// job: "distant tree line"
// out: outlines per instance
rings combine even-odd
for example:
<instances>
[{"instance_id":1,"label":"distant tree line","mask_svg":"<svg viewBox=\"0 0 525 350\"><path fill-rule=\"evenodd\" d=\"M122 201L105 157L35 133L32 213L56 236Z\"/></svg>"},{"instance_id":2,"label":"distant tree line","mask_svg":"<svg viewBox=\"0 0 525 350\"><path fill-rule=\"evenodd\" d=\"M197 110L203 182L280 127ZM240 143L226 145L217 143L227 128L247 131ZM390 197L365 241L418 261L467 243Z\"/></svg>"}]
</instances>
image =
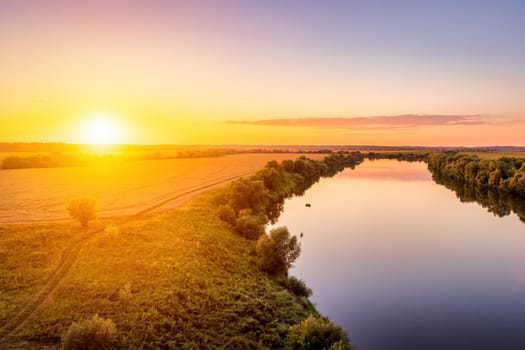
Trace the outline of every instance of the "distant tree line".
<instances>
[{"instance_id":1,"label":"distant tree line","mask_svg":"<svg viewBox=\"0 0 525 350\"><path fill-rule=\"evenodd\" d=\"M52 154L47 155L45 154L35 154L37 155L19 156L10 156L5 158L2 163L2 169L15 169L38 168L70 167L84 165L88 163L87 159L74 155Z\"/></svg>"},{"instance_id":2,"label":"distant tree line","mask_svg":"<svg viewBox=\"0 0 525 350\"><path fill-rule=\"evenodd\" d=\"M93 164L114 163L122 160L121 156L113 154L96 154L74 153L52 153L50 154L39 154L23 156L7 156L2 162L1 169L5 170L14 169L45 168L74 167L79 166L84 166Z\"/></svg>"},{"instance_id":3,"label":"distant tree line","mask_svg":"<svg viewBox=\"0 0 525 350\"><path fill-rule=\"evenodd\" d=\"M428 152L422 152L418 153L410 152L370 152L365 155L367 159L371 160L382 159L395 159L400 161L417 162L421 161L426 161L429 154Z\"/></svg>"}]
</instances>

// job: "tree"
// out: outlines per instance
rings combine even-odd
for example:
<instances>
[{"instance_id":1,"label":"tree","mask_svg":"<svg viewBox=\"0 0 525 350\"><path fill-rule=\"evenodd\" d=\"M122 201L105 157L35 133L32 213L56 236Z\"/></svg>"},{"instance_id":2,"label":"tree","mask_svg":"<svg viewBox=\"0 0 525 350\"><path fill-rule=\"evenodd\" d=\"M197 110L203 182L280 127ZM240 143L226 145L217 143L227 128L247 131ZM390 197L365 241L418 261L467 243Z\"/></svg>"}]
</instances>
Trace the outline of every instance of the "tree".
<instances>
[{"instance_id":1,"label":"tree","mask_svg":"<svg viewBox=\"0 0 525 350\"><path fill-rule=\"evenodd\" d=\"M291 275L286 282L286 288L295 295L301 297L310 297L313 293L311 289L307 286L305 282L297 277L292 276Z\"/></svg>"},{"instance_id":2,"label":"tree","mask_svg":"<svg viewBox=\"0 0 525 350\"><path fill-rule=\"evenodd\" d=\"M265 234L261 235L257 242L256 246L257 264L260 269L274 276L281 275L287 276L288 270L299 256L300 254L300 245L296 236L291 235L286 227L281 227L271 230L269 234Z\"/></svg>"},{"instance_id":3,"label":"tree","mask_svg":"<svg viewBox=\"0 0 525 350\"><path fill-rule=\"evenodd\" d=\"M92 197L77 197L70 200L66 207L66 209L71 217L79 221L84 228L88 227L88 222L96 217L97 208L96 205L96 199Z\"/></svg>"},{"instance_id":4,"label":"tree","mask_svg":"<svg viewBox=\"0 0 525 350\"><path fill-rule=\"evenodd\" d=\"M310 315L306 320L290 327L285 343L285 350L352 350L348 336L342 327L322 318L317 318Z\"/></svg>"},{"instance_id":5,"label":"tree","mask_svg":"<svg viewBox=\"0 0 525 350\"><path fill-rule=\"evenodd\" d=\"M263 182L259 180L254 180L241 178L235 181L231 184L226 196L228 204L234 209L236 213L244 209L250 209L255 214L262 214L268 202L268 192L264 186Z\"/></svg>"}]
</instances>

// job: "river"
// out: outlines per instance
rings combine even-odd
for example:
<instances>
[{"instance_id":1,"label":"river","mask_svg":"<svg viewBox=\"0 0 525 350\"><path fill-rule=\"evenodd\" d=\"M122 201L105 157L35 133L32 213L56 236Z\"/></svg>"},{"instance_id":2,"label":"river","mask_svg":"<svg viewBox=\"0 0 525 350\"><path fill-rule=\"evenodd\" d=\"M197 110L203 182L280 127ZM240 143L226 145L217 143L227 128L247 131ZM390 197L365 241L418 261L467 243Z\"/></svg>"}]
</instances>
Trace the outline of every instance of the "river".
<instances>
[{"instance_id":1,"label":"river","mask_svg":"<svg viewBox=\"0 0 525 350\"><path fill-rule=\"evenodd\" d=\"M276 227L285 225L297 236L301 234L302 253L289 274L302 278L314 292L311 298L319 311L346 329L358 350L502 349L525 349L525 226L515 214L499 218L476 203L462 203L452 191L434 182L424 163L411 163L392 160L364 161L355 170L347 169L331 178L322 179L302 196L287 200Z\"/></svg>"}]
</instances>

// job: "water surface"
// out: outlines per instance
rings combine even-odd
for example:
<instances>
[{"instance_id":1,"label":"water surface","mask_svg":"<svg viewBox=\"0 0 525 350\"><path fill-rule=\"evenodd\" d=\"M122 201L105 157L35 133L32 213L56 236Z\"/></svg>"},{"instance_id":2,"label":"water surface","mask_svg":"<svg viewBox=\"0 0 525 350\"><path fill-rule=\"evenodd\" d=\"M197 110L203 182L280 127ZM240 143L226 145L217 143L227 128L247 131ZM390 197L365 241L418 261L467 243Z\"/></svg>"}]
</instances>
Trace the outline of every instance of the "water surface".
<instances>
[{"instance_id":1,"label":"water surface","mask_svg":"<svg viewBox=\"0 0 525 350\"><path fill-rule=\"evenodd\" d=\"M525 225L514 215L501 218L493 215L475 203L461 203L453 192L433 182L425 164L380 160L364 162L354 170L348 169L332 178L321 180L302 196L288 200L277 225L286 225L293 234L305 233L302 239L302 253L291 273L307 282L314 292L312 299L318 310L346 328L358 350L419 349L525 349Z\"/></svg>"}]
</instances>

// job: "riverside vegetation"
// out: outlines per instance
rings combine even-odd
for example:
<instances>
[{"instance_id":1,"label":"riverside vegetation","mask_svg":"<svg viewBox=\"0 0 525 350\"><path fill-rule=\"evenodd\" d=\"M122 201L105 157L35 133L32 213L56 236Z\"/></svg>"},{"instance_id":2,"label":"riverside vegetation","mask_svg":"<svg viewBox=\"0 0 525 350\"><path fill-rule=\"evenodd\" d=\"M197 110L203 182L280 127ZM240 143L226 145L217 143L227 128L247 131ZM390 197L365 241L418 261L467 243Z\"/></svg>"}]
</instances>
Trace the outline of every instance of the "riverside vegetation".
<instances>
[{"instance_id":1,"label":"riverside vegetation","mask_svg":"<svg viewBox=\"0 0 525 350\"><path fill-rule=\"evenodd\" d=\"M475 202L479 204L490 212L500 217L515 213L521 221L525 222L525 160L522 152L488 152L462 153L457 151L433 152L420 152L369 152L365 157L370 160L381 159L396 159L400 161L417 161L426 162L434 180L438 184L443 185L454 192L461 202Z\"/></svg>"},{"instance_id":2,"label":"riverside vegetation","mask_svg":"<svg viewBox=\"0 0 525 350\"><path fill-rule=\"evenodd\" d=\"M441 184L454 191L460 200L466 202L477 202L494 214L500 216L508 215L512 212L516 213L521 221L525 222L525 159L521 158L501 157L497 159L481 159L478 155L465 154L454 152L430 153L426 161L436 183Z\"/></svg>"},{"instance_id":3,"label":"riverside vegetation","mask_svg":"<svg viewBox=\"0 0 525 350\"><path fill-rule=\"evenodd\" d=\"M66 347L75 348L78 338L91 340L99 348L221 348L350 349L351 345L346 334L340 327L321 317L307 299L311 292L304 282L288 274L288 269L301 250L298 240L284 227L266 234L264 225L275 221L282 210L285 198L301 194L323 176L331 176L346 167L353 167L363 161L364 155L357 153L332 153L320 162L302 157L294 161L271 162L253 176L235 181L227 187L202 195L183 207L126 221L103 219L95 220L89 228L79 230L78 223L26 224L0 226L0 322L9 318L23 301L38 290L50 272L57 266L62 249L72 241L88 237L75 263L58 288L13 335L16 346L28 348L42 346L57 347L60 342ZM388 155L388 158L412 161L426 161L437 182L446 179L448 186L459 186L481 193L505 194L523 200L520 190L524 172L523 159L486 160L463 154L444 153ZM381 153L369 158L382 158Z\"/></svg>"},{"instance_id":4,"label":"riverside vegetation","mask_svg":"<svg viewBox=\"0 0 525 350\"><path fill-rule=\"evenodd\" d=\"M452 152L443 152L441 153L433 153L428 156L427 161L429 169L432 173L444 178L470 185L482 191L498 191L510 194L520 198L525 199L525 159L504 157L494 160L481 159L477 156Z\"/></svg>"},{"instance_id":5,"label":"riverside vegetation","mask_svg":"<svg viewBox=\"0 0 525 350\"><path fill-rule=\"evenodd\" d=\"M57 266L61 249L75 239L86 239L75 262L58 287L21 327L16 330L9 341L20 347L57 346L61 342L66 347L75 348L76 338L88 339L102 329L105 336L91 342L100 348L163 348L190 349L201 348L278 349L347 349L351 348L347 335L340 327L321 317L306 297L312 293L303 282L288 275L288 269L299 254L299 241L284 228L265 234L264 225L277 219L286 197L302 193L322 176L330 176L347 166L353 167L364 159L360 153L333 153L320 162L303 157L294 161L270 162L265 168L249 178L238 180L225 188L202 195L183 207L152 215L145 215L132 220L100 219L81 232L77 223L24 224L0 226L2 273L0 279L0 321L9 319L21 303L44 283L48 274Z\"/></svg>"},{"instance_id":6,"label":"riverside vegetation","mask_svg":"<svg viewBox=\"0 0 525 350\"><path fill-rule=\"evenodd\" d=\"M476 202L493 214L502 217L514 212L525 223L525 160L522 156L524 152L501 152L497 153L491 152L463 153L455 151L447 151L445 152L393 152L385 153L371 152L366 155L367 159L373 160L378 159L396 159L400 161L421 161L426 162L433 179L436 183L442 185L455 192L459 200L463 202Z\"/></svg>"}]
</instances>

